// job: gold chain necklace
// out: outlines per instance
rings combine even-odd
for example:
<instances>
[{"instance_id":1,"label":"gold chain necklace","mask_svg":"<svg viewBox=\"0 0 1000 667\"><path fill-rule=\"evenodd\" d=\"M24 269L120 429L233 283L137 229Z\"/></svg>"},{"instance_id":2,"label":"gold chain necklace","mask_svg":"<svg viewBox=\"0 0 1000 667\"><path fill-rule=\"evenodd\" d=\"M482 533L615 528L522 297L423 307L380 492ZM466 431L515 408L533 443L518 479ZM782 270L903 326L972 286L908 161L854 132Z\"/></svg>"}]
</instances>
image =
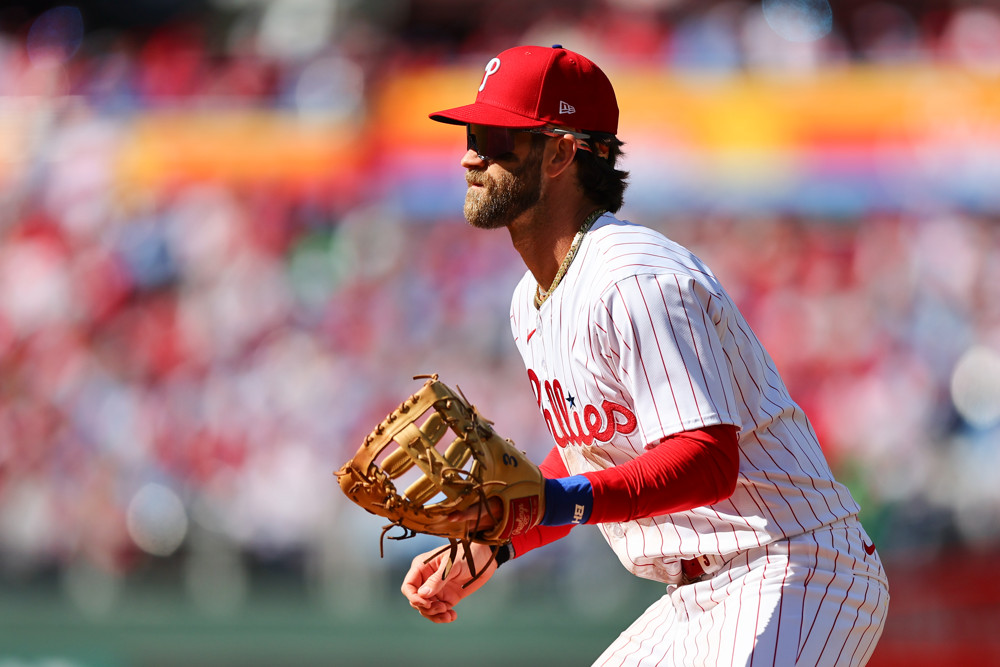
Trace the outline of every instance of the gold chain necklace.
<instances>
[{"instance_id":1,"label":"gold chain necklace","mask_svg":"<svg viewBox=\"0 0 1000 667\"><path fill-rule=\"evenodd\" d=\"M576 234L569 250L563 260L551 284L547 290L542 290L541 285L536 285L536 293L534 299L534 304L537 310L544 303L557 287L561 281L575 257L585 235L600 216L607 212L603 209L598 209L589 215Z\"/></svg>"}]
</instances>

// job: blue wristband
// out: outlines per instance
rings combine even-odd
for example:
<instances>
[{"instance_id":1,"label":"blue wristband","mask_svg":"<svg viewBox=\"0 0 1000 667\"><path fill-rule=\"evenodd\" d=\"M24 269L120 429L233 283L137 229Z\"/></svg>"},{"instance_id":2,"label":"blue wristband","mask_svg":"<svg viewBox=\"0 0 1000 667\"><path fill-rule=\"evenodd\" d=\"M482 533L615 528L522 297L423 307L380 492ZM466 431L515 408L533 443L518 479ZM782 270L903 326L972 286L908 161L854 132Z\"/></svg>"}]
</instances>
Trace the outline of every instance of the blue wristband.
<instances>
[{"instance_id":1,"label":"blue wristband","mask_svg":"<svg viewBox=\"0 0 1000 667\"><path fill-rule=\"evenodd\" d=\"M589 480L583 474L569 477L554 479L545 479L545 509L541 524L551 526L586 523L591 514L593 506L593 489Z\"/></svg>"}]
</instances>

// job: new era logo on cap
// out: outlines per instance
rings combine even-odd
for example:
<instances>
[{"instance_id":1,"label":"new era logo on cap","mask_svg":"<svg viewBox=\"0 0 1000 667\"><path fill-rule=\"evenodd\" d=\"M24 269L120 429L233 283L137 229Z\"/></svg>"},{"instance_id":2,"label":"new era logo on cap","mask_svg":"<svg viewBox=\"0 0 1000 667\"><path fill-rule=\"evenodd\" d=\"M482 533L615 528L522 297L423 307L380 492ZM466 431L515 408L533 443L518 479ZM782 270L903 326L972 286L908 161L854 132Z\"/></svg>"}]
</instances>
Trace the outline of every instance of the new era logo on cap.
<instances>
[{"instance_id":1,"label":"new era logo on cap","mask_svg":"<svg viewBox=\"0 0 1000 667\"><path fill-rule=\"evenodd\" d=\"M454 124L476 124L525 129L552 124L579 130L617 134L619 111L613 86L600 68L584 56L559 47L522 46L506 50L490 60L485 68L474 103L429 114L433 120Z\"/></svg>"}]
</instances>

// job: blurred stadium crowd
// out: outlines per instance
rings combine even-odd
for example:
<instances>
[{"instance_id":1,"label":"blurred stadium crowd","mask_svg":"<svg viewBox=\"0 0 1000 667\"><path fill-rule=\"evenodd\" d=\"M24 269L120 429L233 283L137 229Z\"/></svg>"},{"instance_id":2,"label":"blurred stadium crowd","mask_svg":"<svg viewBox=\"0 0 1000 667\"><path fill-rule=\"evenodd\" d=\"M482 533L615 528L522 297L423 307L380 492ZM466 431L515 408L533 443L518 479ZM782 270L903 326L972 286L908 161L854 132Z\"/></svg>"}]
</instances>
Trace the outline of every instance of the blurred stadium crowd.
<instances>
[{"instance_id":1,"label":"blurred stadium crowd","mask_svg":"<svg viewBox=\"0 0 1000 667\"><path fill-rule=\"evenodd\" d=\"M213 2L29 4L0 9L0 531L0 579L15 580L81 567L119 578L172 554L210 553L212 558L293 559L318 574L346 568L359 542L367 543L352 572L376 568L378 527L340 499L332 475L374 424L401 400L414 374L436 372L462 388L515 442L541 456L548 442L508 334L507 299L523 268L504 238L467 229L461 219L461 173L455 151L442 214L420 215L385 204L384 162L391 147L372 140L371 108L379 87L405 69L475 62L516 42L561 41L603 63L633 61L679 71L807 70L893 62L944 63L1000 75L1000 10L978 3L840 2L827 38L813 42L782 41L763 30L758 3L615 0L566 3L462 3L450 0L357 2L218 0ZM806 215L791 211L677 211L667 204L634 216L693 248L715 268L772 352L793 394L811 416L834 467L865 505L865 520L883 553L1000 542L1000 495L994 477L1000 466L1000 211L945 202L924 212L864 209L855 217ZM294 178L215 178L210 172L121 178L120 158L139 118L190 109L287 111L304 124L334 122L326 140L350 143L350 172ZM208 566L202 584L227 570Z\"/></svg>"}]
</instances>

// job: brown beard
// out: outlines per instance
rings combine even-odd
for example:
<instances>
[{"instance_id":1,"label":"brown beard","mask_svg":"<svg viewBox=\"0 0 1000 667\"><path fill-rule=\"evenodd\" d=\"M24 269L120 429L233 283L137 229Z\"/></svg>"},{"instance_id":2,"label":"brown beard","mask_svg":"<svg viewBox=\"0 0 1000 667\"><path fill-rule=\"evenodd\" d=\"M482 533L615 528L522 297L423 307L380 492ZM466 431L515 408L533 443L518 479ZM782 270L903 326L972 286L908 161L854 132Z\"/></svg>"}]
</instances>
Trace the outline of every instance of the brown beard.
<instances>
[{"instance_id":1,"label":"brown beard","mask_svg":"<svg viewBox=\"0 0 1000 667\"><path fill-rule=\"evenodd\" d=\"M464 215L472 226L481 229L497 229L507 225L538 202L541 195L541 151L539 146L533 146L521 165L509 171L503 171L496 179L487 176L485 171L467 171L466 181L470 184L482 185L482 188L468 188L464 206Z\"/></svg>"}]
</instances>

